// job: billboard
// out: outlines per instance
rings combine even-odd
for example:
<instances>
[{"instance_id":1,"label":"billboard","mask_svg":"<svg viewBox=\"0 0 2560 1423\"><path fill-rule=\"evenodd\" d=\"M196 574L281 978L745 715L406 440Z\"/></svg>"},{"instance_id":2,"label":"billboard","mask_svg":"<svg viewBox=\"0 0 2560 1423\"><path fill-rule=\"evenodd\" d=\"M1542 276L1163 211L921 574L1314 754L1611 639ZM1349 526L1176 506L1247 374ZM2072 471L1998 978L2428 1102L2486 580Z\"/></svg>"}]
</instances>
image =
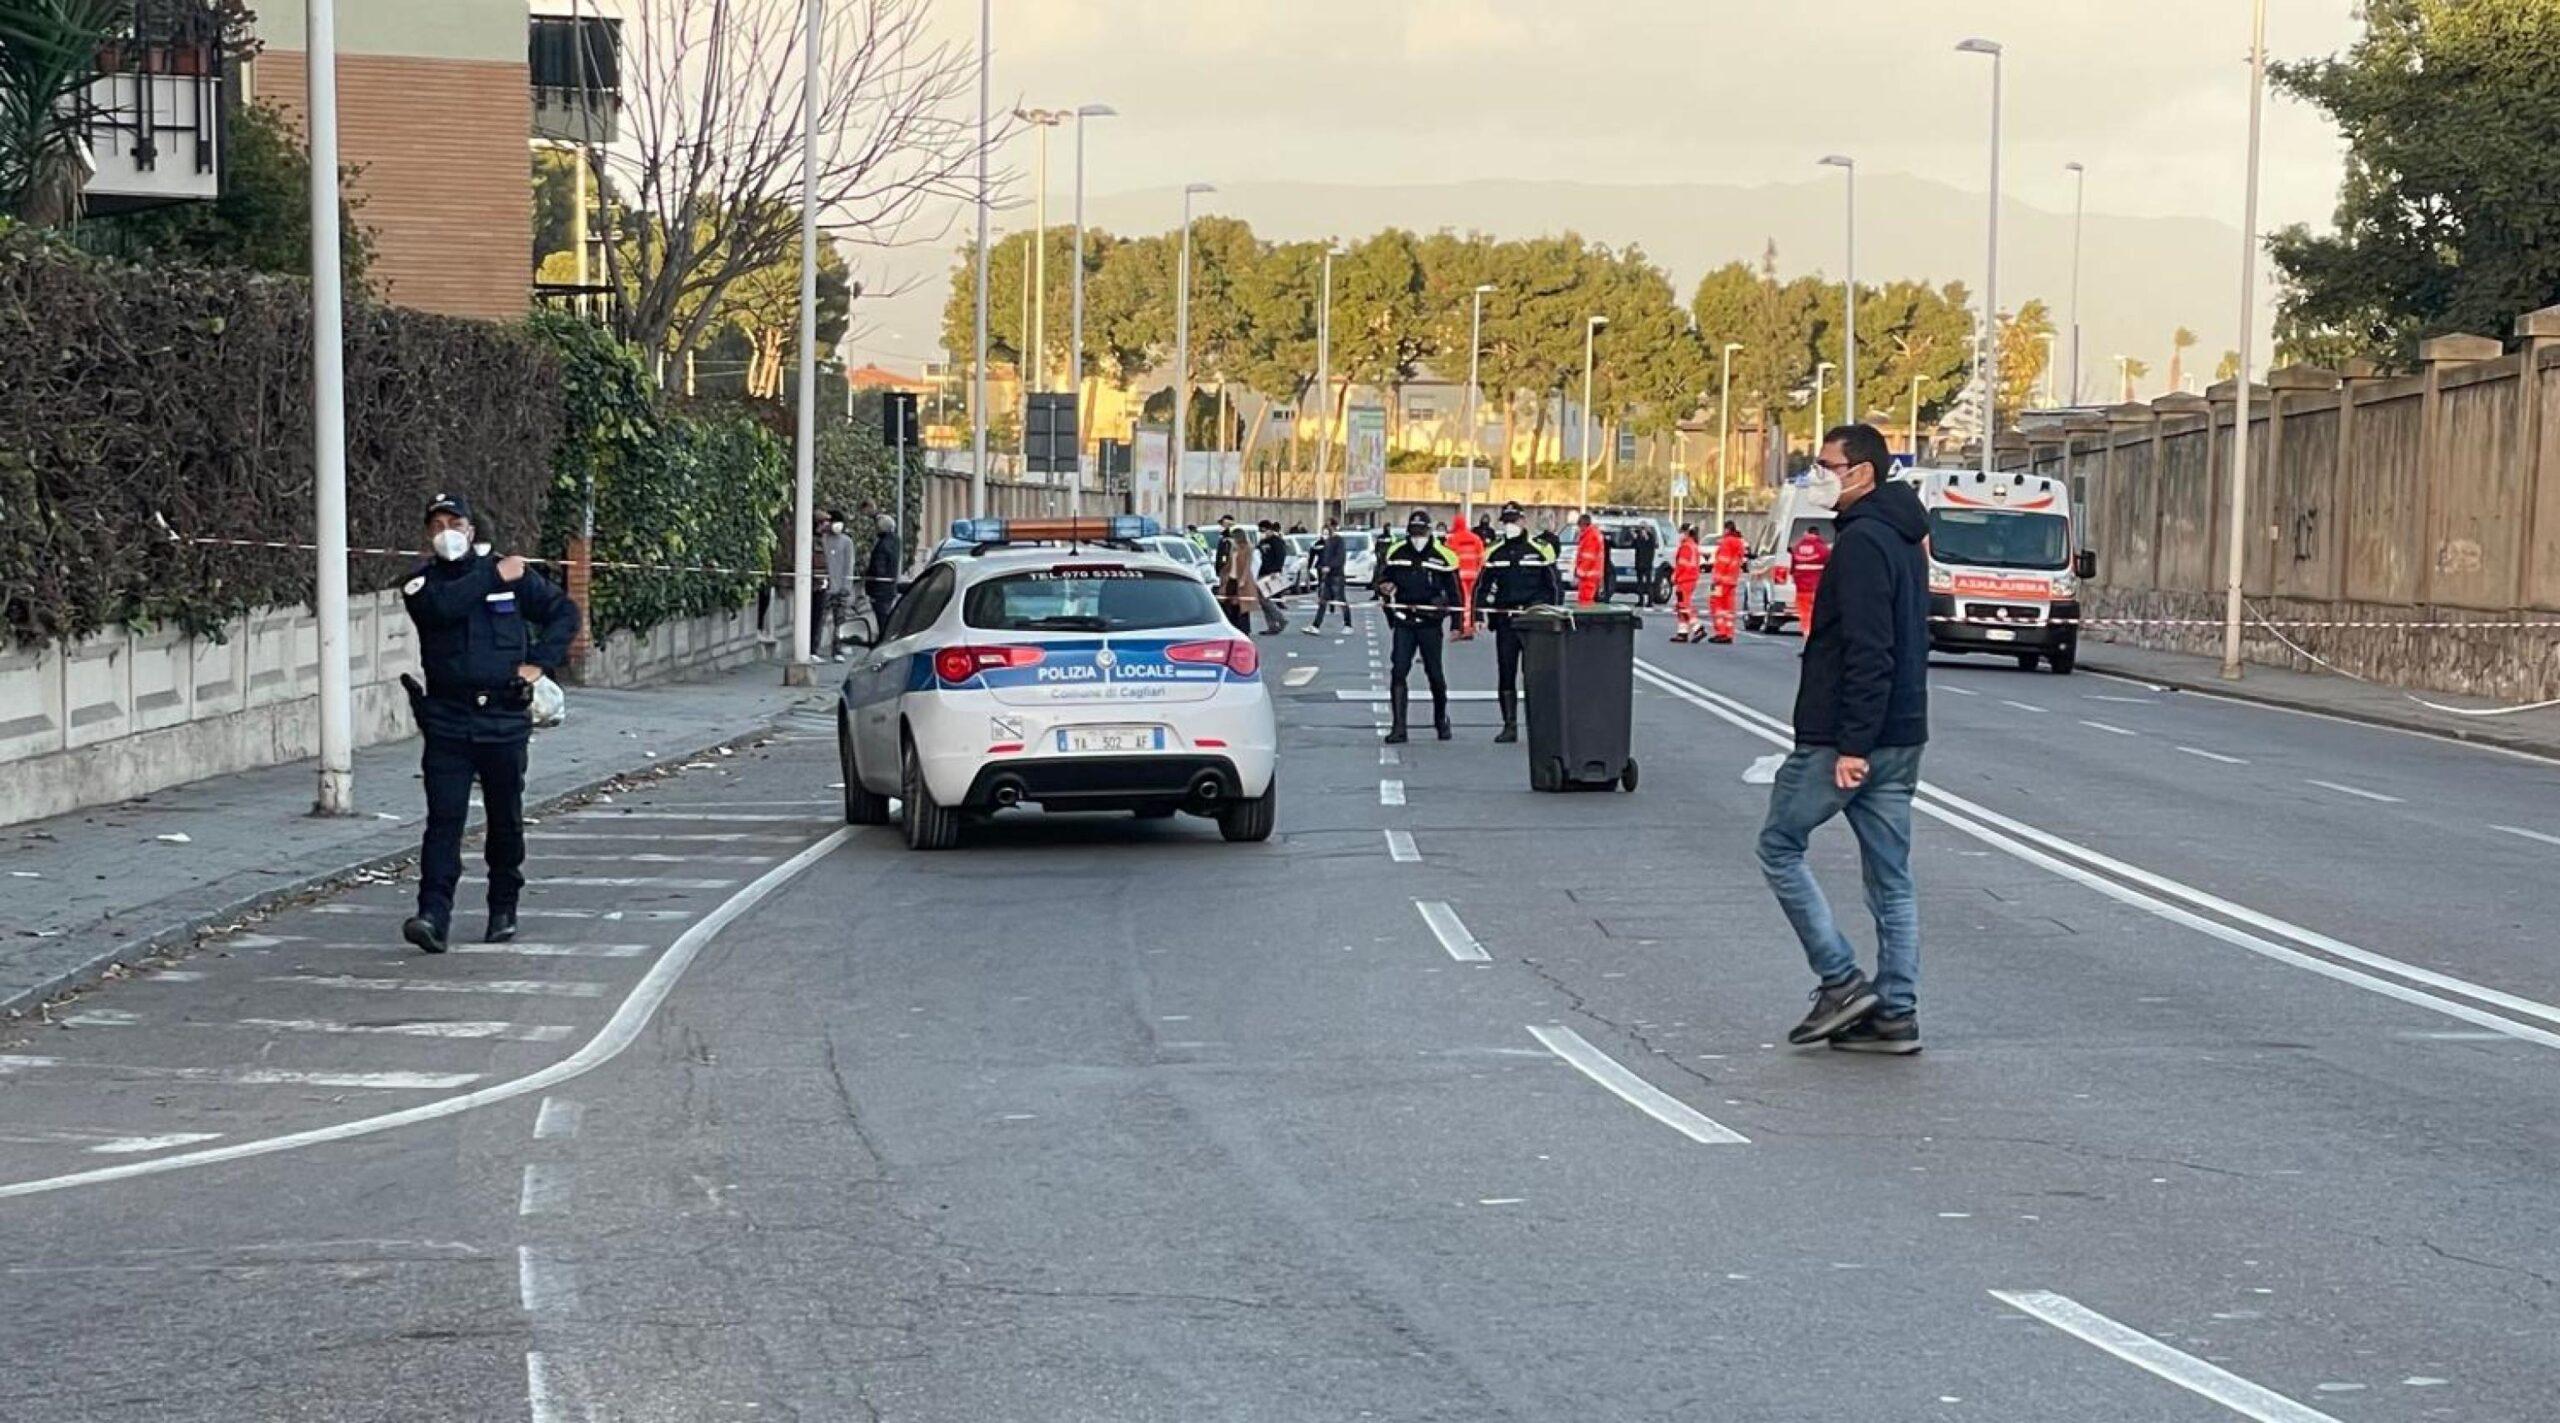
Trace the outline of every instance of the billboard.
<instances>
[{"instance_id":1,"label":"billboard","mask_svg":"<svg viewBox=\"0 0 2560 1423\"><path fill-rule=\"evenodd\" d=\"M1387 450L1386 413L1384 407L1354 405L1345 411L1346 457L1343 486L1345 511L1383 509L1385 502Z\"/></svg>"}]
</instances>

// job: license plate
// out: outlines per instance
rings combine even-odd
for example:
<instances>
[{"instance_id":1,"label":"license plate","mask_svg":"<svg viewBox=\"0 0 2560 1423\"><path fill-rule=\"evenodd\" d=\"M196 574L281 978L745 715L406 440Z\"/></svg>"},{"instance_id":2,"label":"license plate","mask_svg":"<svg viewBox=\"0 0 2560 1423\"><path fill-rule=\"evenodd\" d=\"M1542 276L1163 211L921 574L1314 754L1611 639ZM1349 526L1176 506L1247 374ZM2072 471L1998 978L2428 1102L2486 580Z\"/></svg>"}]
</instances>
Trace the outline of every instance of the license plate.
<instances>
[{"instance_id":1,"label":"license plate","mask_svg":"<svg viewBox=\"0 0 2560 1423\"><path fill-rule=\"evenodd\" d=\"M1986 635L1989 640L1997 642L2011 642L2015 640L2017 635L2015 630L2006 628L1991 628L1986 630Z\"/></svg>"},{"instance_id":2,"label":"license plate","mask_svg":"<svg viewBox=\"0 0 2560 1423\"><path fill-rule=\"evenodd\" d=\"M1159 751L1165 749L1165 729L1157 726L1088 726L1056 729L1056 749L1061 752L1126 752Z\"/></svg>"}]
</instances>

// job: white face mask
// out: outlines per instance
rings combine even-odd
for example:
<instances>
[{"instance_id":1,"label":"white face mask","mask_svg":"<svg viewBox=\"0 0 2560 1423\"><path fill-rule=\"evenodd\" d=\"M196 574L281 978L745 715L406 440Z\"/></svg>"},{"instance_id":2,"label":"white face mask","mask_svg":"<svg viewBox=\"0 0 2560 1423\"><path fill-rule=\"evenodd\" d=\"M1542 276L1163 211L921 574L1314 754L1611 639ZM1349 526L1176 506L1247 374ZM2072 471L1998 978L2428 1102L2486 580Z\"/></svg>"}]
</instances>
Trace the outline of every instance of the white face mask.
<instances>
[{"instance_id":1,"label":"white face mask","mask_svg":"<svg viewBox=\"0 0 2560 1423\"><path fill-rule=\"evenodd\" d=\"M841 535L847 530L844 521L832 521L829 526L831 532Z\"/></svg>"},{"instance_id":2,"label":"white face mask","mask_svg":"<svg viewBox=\"0 0 2560 1423\"><path fill-rule=\"evenodd\" d=\"M1517 523L1507 522L1501 525L1501 533L1506 540L1519 538L1522 534L1523 526Z\"/></svg>"},{"instance_id":3,"label":"white face mask","mask_svg":"<svg viewBox=\"0 0 2560 1423\"><path fill-rule=\"evenodd\" d=\"M1430 536L1426 533L1415 533L1409 536L1410 545L1417 550L1425 549L1430 541Z\"/></svg>"},{"instance_id":4,"label":"white face mask","mask_svg":"<svg viewBox=\"0 0 2560 1423\"><path fill-rule=\"evenodd\" d=\"M462 528L449 527L436 532L431 539L431 547L438 558L448 561L461 559L471 548L470 534Z\"/></svg>"},{"instance_id":5,"label":"white face mask","mask_svg":"<svg viewBox=\"0 0 2560 1423\"><path fill-rule=\"evenodd\" d=\"M1813 508L1830 509L1837 507L1841 489L1839 476L1817 465L1809 471L1804 484L1805 498Z\"/></svg>"}]
</instances>

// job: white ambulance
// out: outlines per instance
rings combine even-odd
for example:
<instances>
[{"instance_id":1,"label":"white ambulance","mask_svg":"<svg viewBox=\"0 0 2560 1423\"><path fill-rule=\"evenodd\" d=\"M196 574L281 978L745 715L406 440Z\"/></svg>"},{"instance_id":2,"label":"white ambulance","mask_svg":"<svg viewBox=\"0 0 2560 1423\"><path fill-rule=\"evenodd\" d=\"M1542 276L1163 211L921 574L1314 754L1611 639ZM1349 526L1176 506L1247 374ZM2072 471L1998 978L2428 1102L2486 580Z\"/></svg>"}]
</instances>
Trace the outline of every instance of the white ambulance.
<instances>
[{"instance_id":1,"label":"white ambulance","mask_svg":"<svg viewBox=\"0 0 2560 1423\"><path fill-rule=\"evenodd\" d=\"M2095 554L2080 548L2081 534L2066 481L2028 472L1931 469L1905 469L1896 476L1916 486L1929 519L1932 650L2015 656L2022 668L2032 670L2041 662L2060 675L2075 667L2081 610L2079 582L2095 575Z\"/></svg>"}]
</instances>

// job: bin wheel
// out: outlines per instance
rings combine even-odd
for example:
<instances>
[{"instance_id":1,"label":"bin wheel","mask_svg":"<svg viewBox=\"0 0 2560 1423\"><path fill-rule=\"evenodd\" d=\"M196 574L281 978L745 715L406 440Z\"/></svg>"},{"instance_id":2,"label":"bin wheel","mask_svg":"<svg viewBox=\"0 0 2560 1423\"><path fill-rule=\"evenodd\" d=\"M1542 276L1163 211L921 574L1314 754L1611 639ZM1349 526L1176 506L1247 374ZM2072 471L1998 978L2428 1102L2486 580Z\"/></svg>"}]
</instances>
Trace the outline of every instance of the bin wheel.
<instances>
[{"instance_id":1,"label":"bin wheel","mask_svg":"<svg viewBox=\"0 0 2560 1423\"><path fill-rule=\"evenodd\" d=\"M1566 770L1561 758L1551 757L1533 766L1532 787L1537 790L1555 791L1563 789L1566 783Z\"/></svg>"},{"instance_id":2,"label":"bin wheel","mask_svg":"<svg viewBox=\"0 0 2560 1423\"><path fill-rule=\"evenodd\" d=\"M1624 792L1632 793L1637 789L1639 776L1637 762L1631 758L1623 766L1619 779L1621 788Z\"/></svg>"}]
</instances>

